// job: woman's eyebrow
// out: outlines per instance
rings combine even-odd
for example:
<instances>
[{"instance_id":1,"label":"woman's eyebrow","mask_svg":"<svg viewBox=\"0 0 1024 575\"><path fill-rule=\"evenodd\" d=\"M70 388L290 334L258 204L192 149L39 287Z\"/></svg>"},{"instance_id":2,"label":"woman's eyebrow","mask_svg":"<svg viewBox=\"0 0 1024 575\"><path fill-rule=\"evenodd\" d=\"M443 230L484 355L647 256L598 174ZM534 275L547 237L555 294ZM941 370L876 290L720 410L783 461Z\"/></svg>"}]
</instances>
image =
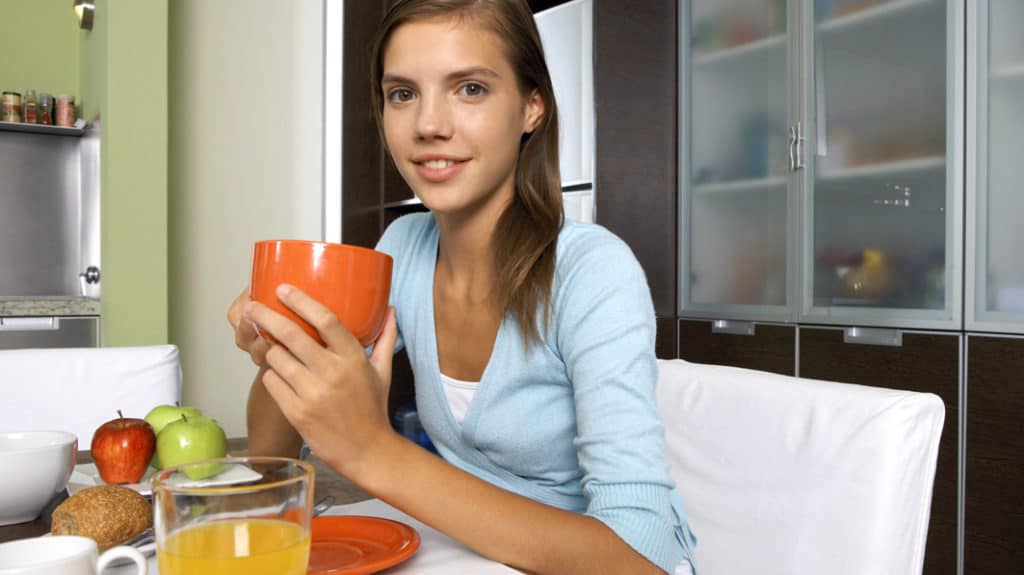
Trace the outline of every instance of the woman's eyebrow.
<instances>
[{"instance_id":1,"label":"woman's eyebrow","mask_svg":"<svg viewBox=\"0 0 1024 575\"><path fill-rule=\"evenodd\" d=\"M458 70L448 73L445 77L448 82L456 81L470 77L479 76L487 76L493 78L500 78L500 75L492 69L484 66L476 66ZM393 74L384 74L381 80L381 84L401 84L416 85L415 81L404 76Z\"/></svg>"},{"instance_id":2,"label":"woman's eyebrow","mask_svg":"<svg viewBox=\"0 0 1024 575\"><path fill-rule=\"evenodd\" d=\"M501 77L498 73L491 69L483 66L476 66L455 71L446 75L446 79L450 81L460 80L468 77L477 76L488 76L496 79Z\"/></svg>"},{"instance_id":3,"label":"woman's eyebrow","mask_svg":"<svg viewBox=\"0 0 1024 575\"><path fill-rule=\"evenodd\" d=\"M381 80L381 84L395 83L400 84L416 84L412 79L397 75L391 74L384 74Z\"/></svg>"}]
</instances>

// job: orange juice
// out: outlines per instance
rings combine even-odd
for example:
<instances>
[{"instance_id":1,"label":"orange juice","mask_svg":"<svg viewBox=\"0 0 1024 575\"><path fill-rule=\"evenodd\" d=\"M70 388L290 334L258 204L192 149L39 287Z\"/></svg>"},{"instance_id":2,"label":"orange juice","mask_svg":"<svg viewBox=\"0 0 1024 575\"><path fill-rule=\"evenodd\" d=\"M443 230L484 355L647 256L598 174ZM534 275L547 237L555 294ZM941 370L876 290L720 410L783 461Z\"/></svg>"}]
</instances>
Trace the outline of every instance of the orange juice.
<instances>
[{"instance_id":1,"label":"orange juice","mask_svg":"<svg viewBox=\"0 0 1024 575\"><path fill-rule=\"evenodd\" d=\"M168 536L163 547L158 549L158 567L161 575L190 575L207 574L230 575L302 575L306 573L310 547L310 539L299 524L269 519L238 519L211 522L183 529Z\"/></svg>"}]
</instances>

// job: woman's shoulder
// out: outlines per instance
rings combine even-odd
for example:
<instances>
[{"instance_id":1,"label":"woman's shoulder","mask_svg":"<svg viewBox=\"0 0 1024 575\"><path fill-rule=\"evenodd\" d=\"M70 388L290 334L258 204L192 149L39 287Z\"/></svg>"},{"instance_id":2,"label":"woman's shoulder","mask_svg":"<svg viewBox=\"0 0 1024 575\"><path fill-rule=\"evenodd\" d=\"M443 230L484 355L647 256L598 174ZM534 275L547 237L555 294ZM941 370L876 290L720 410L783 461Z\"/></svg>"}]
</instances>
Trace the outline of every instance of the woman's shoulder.
<instances>
[{"instance_id":1,"label":"woman's shoulder","mask_svg":"<svg viewBox=\"0 0 1024 575\"><path fill-rule=\"evenodd\" d=\"M623 266L631 267L639 264L628 244L608 229L598 224L577 222L566 220L559 234L556 253L559 268L598 264L603 269L613 269Z\"/></svg>"}]
</instances>

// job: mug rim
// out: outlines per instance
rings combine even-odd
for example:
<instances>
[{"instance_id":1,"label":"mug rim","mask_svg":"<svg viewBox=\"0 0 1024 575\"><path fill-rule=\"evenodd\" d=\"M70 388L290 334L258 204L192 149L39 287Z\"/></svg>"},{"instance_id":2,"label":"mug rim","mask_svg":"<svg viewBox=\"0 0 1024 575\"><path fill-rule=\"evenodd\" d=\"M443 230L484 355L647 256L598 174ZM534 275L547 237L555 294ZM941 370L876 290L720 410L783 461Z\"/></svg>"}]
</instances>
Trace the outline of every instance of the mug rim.
<instances>
[{"instance_id":1,"label":"mug rim","mask_svg":"<svg viewBox=\"0 0 1024 575\"><path fill-rule=\"evenodd\" d=\"M392 259L390 255L384 252L371 248L346 243L330 242L319 240L287 239L268 239L264 240L258 240L254 243L254 247L263 244L287 244L310 245L317 245L336 248L351 249L361 252L368 252Z\"/></svg>"},{"instance_id":2,"label":"mug rim","mask_svg":"<svg viewBox=\"0 0 1024 575\"><path fill-rule=\"evenodd\" d=\"M312 464L295 458L268 456L249 456L229 457L213 458L181 464L163 469L153 474L150 480L155 494L158 489L179 494L196 495L225 495L267 490L307 480L311 482L315 480L315 469ZM219 486L180 486L171 484L167 481L174 473L187 466L213 463L234 464L253 462L275 462L292 464L301 469L303 473L294 477L266 483Z\"/></svg>"},{"instance_id":3,"label":"mug rim","mask_svg":"<svg viewBox=\"0 0 1024 575\"><path fill-rule=\"evenodd\" d=\"M59 541L75 543L78 547L59 557L52 557L40 562L10 566L0 565L0 574L13 570L19 570L58 566L69 561L81 559L82 555L91 553L98 556L98 545L94 540L88 537L76 535L46 535L21 539L0 543L0 549L6 546L14 547L19 544L29 546L35 545L48 546L47 541ZM52 548L49 553L56 552Z\"/></svg>"}]
</instances>

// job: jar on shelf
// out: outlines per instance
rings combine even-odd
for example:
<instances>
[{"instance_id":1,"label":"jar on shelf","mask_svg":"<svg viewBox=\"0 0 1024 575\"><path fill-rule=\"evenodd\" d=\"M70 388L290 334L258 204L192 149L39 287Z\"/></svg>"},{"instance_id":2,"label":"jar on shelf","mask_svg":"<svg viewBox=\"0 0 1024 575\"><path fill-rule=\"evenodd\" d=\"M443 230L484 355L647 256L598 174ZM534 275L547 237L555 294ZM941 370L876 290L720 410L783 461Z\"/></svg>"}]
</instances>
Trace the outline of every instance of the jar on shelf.
<instances>
[{"instance_id":1,"label":"jar on shelf","mask_svg":"<svg viewBox=\"0 0 1024 575\"><path fill-rule=\"evenodd\" d=\"M74 100L72 96L63 94L56 97L56 125L62 127L73 127L75 121L74 104Z\"/></svg>"},{"instance_id":2,"label":"jar on shelf","mask_svg":"<svg viewBox=\"0 0 1024 575\"><path fill-rule=\"evenodd\" d=\"M13 91L4 91L0 97L0 121L9 122L22 122L22 101L21 94Z\"/></svg>"},{"instance_id":3,"label":"jar on shelf","mask_svg":"<svg viewBox=\"0 0 1024 575\"><path fill-rule=\"evenodd\" d=\"M39 124L50 125L54 125L54 100L52 95L48 93L43 93L39 95L38 104L38 111L37 115Z\"/></svg>"},{"instance_id":4,"label":"jar on shelf","mask_svg":"<svg viewBox=\"0 0 1024 575\"><path fill-rule=\"evenodd\" d=\"M38 123L38 107L36 94L33 89L27 89L24 94L23 101L23 119L25 123L34 124Z\"/></svg>"}]
</instances>

